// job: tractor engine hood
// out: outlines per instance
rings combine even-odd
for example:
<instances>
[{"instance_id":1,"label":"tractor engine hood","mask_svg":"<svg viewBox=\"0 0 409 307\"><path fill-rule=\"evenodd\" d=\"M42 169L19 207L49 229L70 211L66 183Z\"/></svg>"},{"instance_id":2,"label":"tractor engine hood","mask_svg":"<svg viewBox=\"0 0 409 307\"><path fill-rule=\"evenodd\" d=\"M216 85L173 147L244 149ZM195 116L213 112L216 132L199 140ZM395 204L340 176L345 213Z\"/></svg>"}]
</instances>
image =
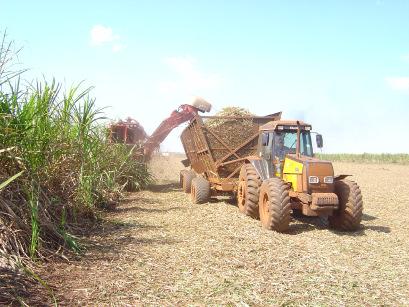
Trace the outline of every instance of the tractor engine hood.
<instances>
[{"instance_id":1,"label":"tractor engine hood","mask_svg":"<svg viewBox=\"0 0 409 307\"><path fill-rule=\"evenodd\" d=\"M333 185L334 177L334 172L333 167L331 162L327 161L308 161L308 159L305 163L305 172L306 180L308 184L308 193L325 192L334 192L334 183Z\"/></svg>"},{"instance_id":2,"label":"tractor engine hood","mask_svg":"<svg viewBox=\"0 0 409 307\"><path fill-rule=\"evenodd\" d=\"M296 174L301 177L302 175L302 182L301 180L297 182L298 187L294 187L296 191L309 193L330 193L334 192L334 170L331 162L305 156L300 156L289 154L285 162L283 176L291 176L291 174Z\"/></svg>"}]
</instances>

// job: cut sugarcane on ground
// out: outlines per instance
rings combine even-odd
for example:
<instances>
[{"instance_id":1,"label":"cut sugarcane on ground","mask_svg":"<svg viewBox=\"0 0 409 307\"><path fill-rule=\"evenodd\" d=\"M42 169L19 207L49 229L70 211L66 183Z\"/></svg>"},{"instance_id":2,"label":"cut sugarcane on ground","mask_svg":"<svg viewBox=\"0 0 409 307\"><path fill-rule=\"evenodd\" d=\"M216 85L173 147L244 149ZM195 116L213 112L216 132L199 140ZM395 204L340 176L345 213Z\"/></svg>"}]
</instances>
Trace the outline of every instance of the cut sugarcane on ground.
<instances>
[{"instance_id":1,"label":"cut sugarcane on ground","mask_svg":"<svg viewBox=\"0 0 409 307\"><path fill-rule=\"evenodd\" d=\"M361 229L356 232L339 232L328 229L325 220L314 218L293 219L288 233L282 234L262 229L259 222L241 214L235 204L227 198L212 199L209 203L198 205L191 204L190 198L178 188L178 171L184 167L179 162L184 156L154 157L151 167L156 173L157 184L146 191L129 194L127 200L120 204L115 211L104 213L103 225L81 240L88 248L80 260L53 262L45 266L42 275L55 289L56 299L64 305L136 305L231 305L235 306L258 305L325 305L370 306L379 305L400 306L409 304L409 249L407 216L409 216L409 191L406 184L409 180L409 166L386 164L368 164L334 163L336 173L352 173L363 191L365 209Z\"/></svg>"}]
</instances>

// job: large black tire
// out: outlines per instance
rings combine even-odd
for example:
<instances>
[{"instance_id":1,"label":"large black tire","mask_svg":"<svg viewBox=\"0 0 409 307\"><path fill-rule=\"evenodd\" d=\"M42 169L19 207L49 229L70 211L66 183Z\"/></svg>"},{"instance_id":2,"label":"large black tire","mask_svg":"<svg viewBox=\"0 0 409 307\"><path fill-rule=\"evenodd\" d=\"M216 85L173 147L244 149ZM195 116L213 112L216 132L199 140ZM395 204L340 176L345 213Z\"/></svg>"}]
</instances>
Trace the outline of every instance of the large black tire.
<instances>
[{"instance_id":1,"label":"large black tire","mask_svg":"<svg viewBox=\"0 0 409 307\"><path fill-rule=\"evenodd\" d=\"M259 219L259 210L258 206L259 194L259 188L261 184L261 180L254 167L250 164L244 164L241 169L239 177L238 189L237 194L237 199L239 210L243 213L255 219Z\"/></svg>"},{"instance_id":2,"label":"large black tire","mask_svg":"<svg viewBox=\"0 0 409 307\"><path fill-rule=\"evenodd\" d=\"M194 171L190 170L186 170L183 174L182 188L185 193L190 193L191 191L191 186L192 180L196 177L196 173Z\"/></svg>"},{"instance_id":3,"label":"large black tire","mask_svg":"<svg viewBox=\"0 0 409 307\"><path fill-rule=\"evenodd\" d=\"M200 176L199 176L195 178L194 178L191 183L191 194L192 202L196 204L201 204L207 202L210 196L210 183L204 178Z\"/></svg>"},{"instance_id":4,"label":"large black tire","mask_svg":"<svg viewBox=\"0 0 409 307\"><path fill-rule=\"evenodd\" d=\"M279 232L284 232L288 230L291 217L291 206L288 185L284 181L279 178L271 178L264 181L263 182L260 188L259 205L260 220L263 227L267 229Z\"/></svg>"},{"instance_id":5,"label":"large black tire","mask_svg":"<svg viewBox=\"0 0 409 307\"><path fill-rule=\"evenodd\" d=\"M330 227L335 229L347 231L351 231L359 229L360 223L362 219L363 205L362 195L359 186L355 182L348 180L339 180L335 182L335 193L337 194L339 201L339 209L335 211L333 215L328 218Z\"/></svg>"}]
</instances>

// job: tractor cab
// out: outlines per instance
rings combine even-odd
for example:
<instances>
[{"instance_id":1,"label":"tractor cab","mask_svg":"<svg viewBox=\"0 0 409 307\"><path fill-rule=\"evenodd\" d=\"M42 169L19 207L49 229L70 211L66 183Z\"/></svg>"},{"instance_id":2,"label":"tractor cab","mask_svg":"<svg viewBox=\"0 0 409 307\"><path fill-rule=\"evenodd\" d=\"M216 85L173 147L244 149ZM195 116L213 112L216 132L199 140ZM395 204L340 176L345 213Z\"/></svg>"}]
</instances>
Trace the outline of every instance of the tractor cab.
<instances>
[{"instance_id":1,"label":"tractor cab","mask_svg":"<svg viewBox=\"0 0 409 307\"><path fill-rule=\"evenodd\" d=\"M267 160L276 159L282 162L287 154L295 154L309 157L313 157L313 149L310 132L312 126L301 121L272 121L260 127L259 154L262 157Z\"/></svg>"},{"instance_id":2,"label":"tractor cab","mask_svg":"<svg viewBox=\"0 0 409 307\"><path fill-rule=\"evenodd\" d=\"M284 121L280 120L270 122L260 127L260 133L258 145L258 153L260 158L265 161L264 163L270 174L278 177L282 177L282 172L286 156L301 159L302 156L305 159L314 157L313 147L311 137L311 125L301 121ZM316 139L317 147L321 148L323 143L321 134L317 134Z\"/></svg>"},{"instance_id":3,"label":"tractor cab","mask_svg":"<svg viewBox=\"0 0 409 307\"><path fill-rule=\"evenodd\" d=\"M258 152L259 156L251 162L260 175L263 180L271 178L280 178L289 185L294 197L300 197L305 202L310 203L311 193L315 193L316 197L320 197L319 193L326 193L324 196L331 199L322 201L325 207L319 209L327 214L338 206L338 200L334 194L327 194L334 192L334 170L331 162L318 159L314 157L313 147L311 137L311 125L301 121L284 121L280 120L270 122L260 127L260 131ZM322 136L318 134L316 138L318 148L322 147ZM308 211L304 205L304 214L309 215L316 215L319 213Z\"/></svg>"}]
</instances>

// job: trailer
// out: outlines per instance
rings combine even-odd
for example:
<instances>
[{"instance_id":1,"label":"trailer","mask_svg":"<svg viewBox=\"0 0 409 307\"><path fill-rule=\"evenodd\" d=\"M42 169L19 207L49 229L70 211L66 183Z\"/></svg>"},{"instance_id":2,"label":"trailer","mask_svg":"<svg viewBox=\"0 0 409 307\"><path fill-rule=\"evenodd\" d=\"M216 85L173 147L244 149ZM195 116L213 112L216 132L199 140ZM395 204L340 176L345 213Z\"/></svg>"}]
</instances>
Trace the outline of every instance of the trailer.
<instances>
[{"instance_id":1,"label":"trailer","mask_svg":"<svg viewBox=\"0 0 409 307\"><path fill-rule=\"evenodd\" d=\"M195 115L181 134L181 139L187 158L183 162L185 166L190 166L191 170L182 170L180 174L180 183L183 190L187 193L192 193L192 200L196 203L206 202L210 196L214 196L225 193L233 193L237 191L240 170L248 157L256 154L260 127L269 122L281 119L281 111L267 116L246 116L242 117L220 116L207 116ZM230 125L234 131L227 131ZM239 134L237 130L241 130Z\"/></svg>"}]
</instances>

